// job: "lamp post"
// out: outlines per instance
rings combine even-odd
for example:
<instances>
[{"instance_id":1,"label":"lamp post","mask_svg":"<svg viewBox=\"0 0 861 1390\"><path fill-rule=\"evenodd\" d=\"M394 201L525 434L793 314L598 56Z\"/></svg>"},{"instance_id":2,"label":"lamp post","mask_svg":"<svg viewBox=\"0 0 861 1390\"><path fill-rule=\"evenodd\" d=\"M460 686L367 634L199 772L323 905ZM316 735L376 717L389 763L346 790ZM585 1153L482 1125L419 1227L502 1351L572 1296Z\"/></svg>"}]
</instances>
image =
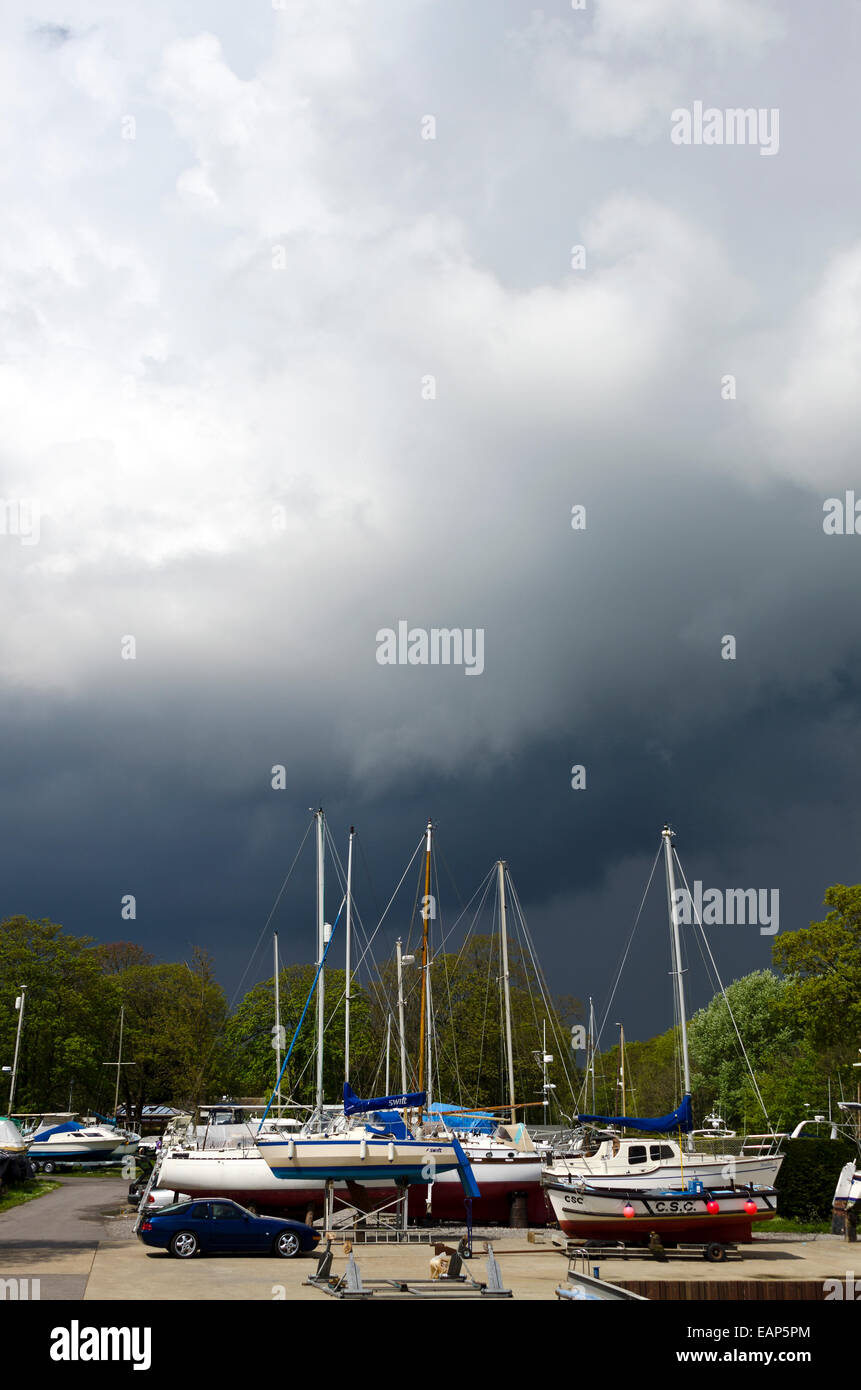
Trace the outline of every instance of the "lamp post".
<instances>
[{"instance_id":1,"label":"lamp post","mask_svg":"<svg viewBox=\"0 0 861 1390\"><path fill-rule=\"evenodd\" d=\"M17 1028L15 1049L13 1061L9 1106L10 1117L14 1107L14 1100L16 1087L19 1056L24 1013L26 986L22 985L20 989L21 993L16 999L15 1007L19 1014Z\"/></svg>"}]
</instances>

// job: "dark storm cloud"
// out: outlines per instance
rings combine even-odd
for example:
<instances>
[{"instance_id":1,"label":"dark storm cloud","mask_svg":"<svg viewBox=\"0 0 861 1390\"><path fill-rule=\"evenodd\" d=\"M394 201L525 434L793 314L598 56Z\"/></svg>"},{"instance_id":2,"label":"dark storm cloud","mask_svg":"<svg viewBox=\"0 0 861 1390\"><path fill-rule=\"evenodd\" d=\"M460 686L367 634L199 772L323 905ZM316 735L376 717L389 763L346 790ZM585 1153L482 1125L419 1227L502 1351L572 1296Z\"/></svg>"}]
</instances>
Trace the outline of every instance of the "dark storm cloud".
<instances>
[{"instance_id":1,"label":"dark storm cloud","mask_svg":"<svg viewBox=\"0 0 861 1390\"><path fill-rule=\"evenodd\" d=\"M828 882L856 877L859 537L824 535L822 502L857 484L861 256L853 220L856 192L841 174L852 143L822 113L823 92L833 95L818 40L802 79L769 6L654 3L648 12L665 37L659 53L632 7L607 1L591 15L511 4L364 6L314 2L269 15L271 32L246 34L229 7L155 7L152 17L93 3L74 58L26 57L6 98L28 133L26 162L12 146L6 172L3 502L38 505L38 545L10 527L0 539L4 910L50 916L102 940L131 936L166 958L206 944L229 991L236 987L314 806L323 803L340 844L357 824L372 877L356 886L366 924L387 901L429 815L464 900L499 855L508 860L554 987L604 999L666 820L675 823L688 877L719 886L781 889L781 931L814 916ZM700 98L736 105L741 72L758 107L782 102L781 151L673 148L668 137L671 108ZM669 1026L666 920L658 883L619 1008L632 1035ZM377 664L377 631L399 624L484 630L485 672ZM312 861L307 851L278 917L285 955L312 958ZM748 928L718 928L713 947L725 979L769 963L771 940ZM413 883L379 942L385 956L412 909ZM571 765L586 765L587 789L571 790ZM287 791L271 790L270 770L286 765ZM136 921L121 920L122 895L136 895ZM586 506L586 530L570 528L573 505ZM586 247L586 270L571 269L572 245ZM420 138L426 114L436 115L437 139ZM735 661L720 656L726 634L738 641ZM691 966L692 1002L709 997Z\"/></svg>"}]
</instances>

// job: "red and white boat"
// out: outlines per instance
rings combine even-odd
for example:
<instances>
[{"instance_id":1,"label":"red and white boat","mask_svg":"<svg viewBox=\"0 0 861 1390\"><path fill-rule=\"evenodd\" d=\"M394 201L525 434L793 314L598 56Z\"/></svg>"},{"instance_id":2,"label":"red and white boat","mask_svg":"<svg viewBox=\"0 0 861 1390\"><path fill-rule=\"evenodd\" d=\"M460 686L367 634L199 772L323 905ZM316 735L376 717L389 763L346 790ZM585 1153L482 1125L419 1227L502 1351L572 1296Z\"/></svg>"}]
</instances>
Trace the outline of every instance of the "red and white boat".
<instances>
[{"instance_id":1,"label":"red and white boat","mask_svg":"<svg viewBox=\"0 0 861 1390\"><path fill-rule=\"evenodd\" d=\"M646 1245L654 1234L665 1244L684 1242L751 1242L753 1225L775 1218L777 1212L777 1196L775 1188L749 1187L707 1188L697 1182L678 1188L633 1189L627 1192L597 1188L576 1179L562 1180L545 1175L544 1185L548 1200L560 1229L567 1235L578 1240L599 1239Z\"/></svg>"}]
</instances>

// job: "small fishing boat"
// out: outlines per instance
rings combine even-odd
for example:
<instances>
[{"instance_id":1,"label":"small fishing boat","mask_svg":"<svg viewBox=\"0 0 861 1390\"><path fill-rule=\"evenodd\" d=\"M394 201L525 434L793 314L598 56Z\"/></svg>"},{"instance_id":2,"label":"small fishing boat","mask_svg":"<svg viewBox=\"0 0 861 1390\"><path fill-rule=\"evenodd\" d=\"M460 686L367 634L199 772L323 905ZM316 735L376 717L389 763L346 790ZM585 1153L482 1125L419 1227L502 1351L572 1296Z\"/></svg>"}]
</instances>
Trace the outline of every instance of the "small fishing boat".
<instances>
[{"instance_id":1,"label":"small fishing boat","mask_svg":"<svg viewBox=\"0 0 861 1390\"><path fill-rule=\"evenodd\" d=\"M654 1233L664 1245L682 1242L751 1242L753 1224L773 1219L777 1213L777 1196L775 1188L726 1186L709 1188L696 1181L677 1187L620 1190L597 1187L575 1178L565 1181L545 1175L544 1186L556 1220L565 1234L578 1239L601 1239L646 1245Z\"/></svg>"}]
</instances>

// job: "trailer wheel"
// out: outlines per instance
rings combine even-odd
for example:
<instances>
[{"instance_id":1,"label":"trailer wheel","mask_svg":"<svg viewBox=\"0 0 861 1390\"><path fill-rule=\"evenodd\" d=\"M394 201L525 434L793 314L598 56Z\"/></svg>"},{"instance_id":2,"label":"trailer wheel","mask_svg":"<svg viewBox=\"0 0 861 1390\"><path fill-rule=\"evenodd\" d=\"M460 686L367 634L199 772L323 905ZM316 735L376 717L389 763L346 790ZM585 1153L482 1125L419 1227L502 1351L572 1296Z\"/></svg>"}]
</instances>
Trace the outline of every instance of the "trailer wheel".
<instances>
[{"instance_id":1,"label":"trailer wheel","mask_svg":"<svg viewBox=\"0 0 861 1390\"><path fill-rule=\"evenodd\" d=\"M707 1245L704 1254L705 1259L710 1262L719 1263L725 1262L727 1258L727 1251L726 1247L718 1242L712 1242Z\"/></svg>"},{"instance_id":2,"label":"trailer wheel","mask_svg":"<svg viewBox=\"0 0 861 1390\"><path fill-rule=\"evenodd\" d=\"M52 1161L48 1160L49 1161L44 1161L41 1165L41 1171L48 1173L53 1173L55 1166Z\"/></svg>"}]
</instances>

